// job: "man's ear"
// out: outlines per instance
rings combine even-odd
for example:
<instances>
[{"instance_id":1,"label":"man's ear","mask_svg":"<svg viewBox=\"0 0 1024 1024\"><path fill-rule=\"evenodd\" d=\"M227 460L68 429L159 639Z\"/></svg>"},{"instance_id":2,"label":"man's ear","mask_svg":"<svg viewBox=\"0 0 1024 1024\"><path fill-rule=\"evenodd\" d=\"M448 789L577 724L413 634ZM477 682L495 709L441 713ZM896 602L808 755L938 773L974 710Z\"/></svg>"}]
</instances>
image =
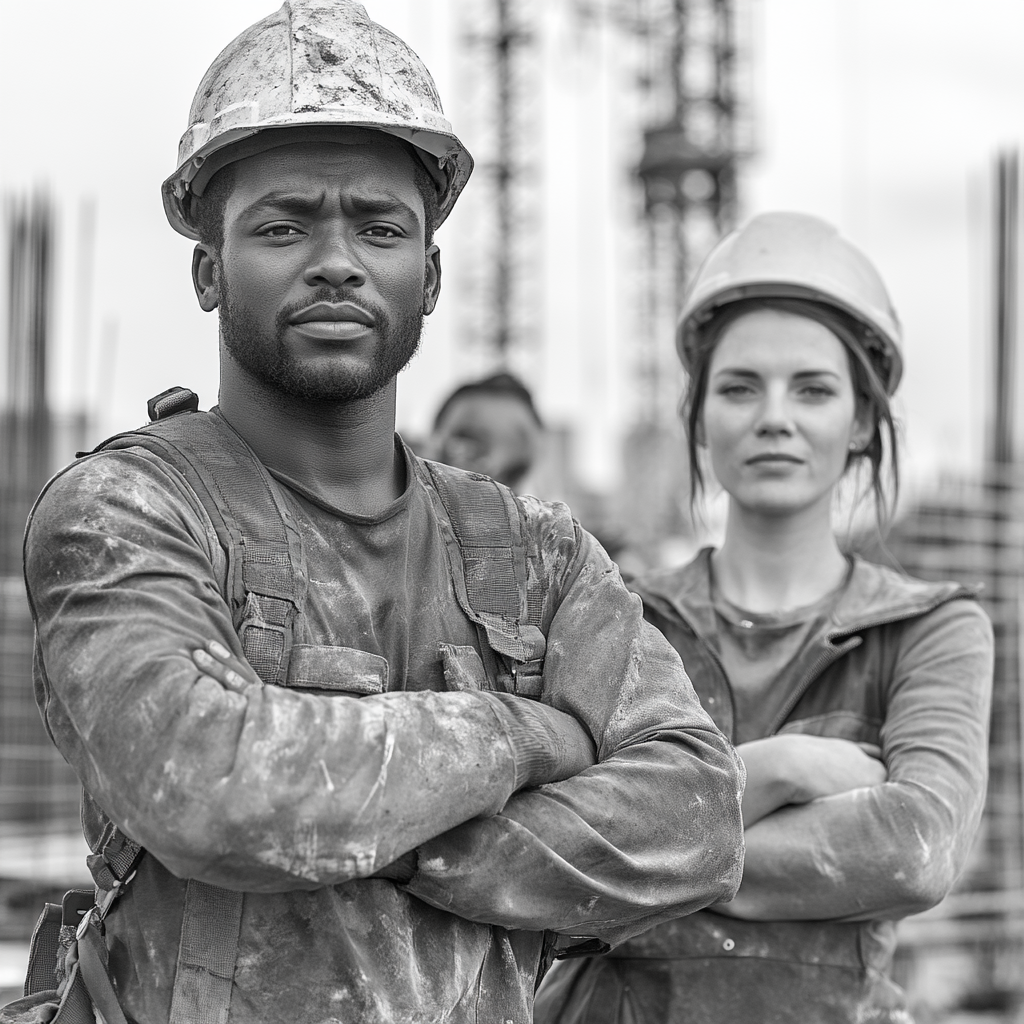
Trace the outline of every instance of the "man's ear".
<instances>
[{"instance_id":1,"label":"man's ear","mask_svg":"<svg viewBox=\"0 0 1024 1024\"><path fill-rule=\"evenodd\" d=\"M192 274L194 286L200 307L207 312L211 312L218 307L220 299L220 270L219 263L207 247L200 243L194 249L192 265Z\"/></svg>"},{"instance_id":2,"label":"man's ear","mask_svg":"<svg viewBox=\"0 0 1024 1024\"><path fill-rule=\"evenodd\" d=\"M431 245L426 251L423 305L423 314L428 315L433 312L439 297L441 282L441 267L439 246Z\"/></svg>"}]
</instances>

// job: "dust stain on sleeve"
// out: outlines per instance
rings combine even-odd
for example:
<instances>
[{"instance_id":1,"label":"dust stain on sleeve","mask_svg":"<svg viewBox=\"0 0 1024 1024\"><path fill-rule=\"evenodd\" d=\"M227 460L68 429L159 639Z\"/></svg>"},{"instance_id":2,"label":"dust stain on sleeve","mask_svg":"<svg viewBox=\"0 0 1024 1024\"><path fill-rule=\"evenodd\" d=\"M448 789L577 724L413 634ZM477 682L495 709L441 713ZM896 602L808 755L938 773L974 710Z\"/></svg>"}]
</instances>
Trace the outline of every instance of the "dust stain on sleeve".
<instances>
[{"instance_id":1,"label":"dust stain on sleeve","mask_svg":"<svg viewBox=\"0 0 1024 1024\"><path fill-rule=\"evenodd\" d=\"M394 753L395 745L395 732L387 730L384 740L381 765L376 779L367 794L365 799L356 812L355 818L361 817L378 793L386 784L389 766Z\"/></svg>"}]
</instances>

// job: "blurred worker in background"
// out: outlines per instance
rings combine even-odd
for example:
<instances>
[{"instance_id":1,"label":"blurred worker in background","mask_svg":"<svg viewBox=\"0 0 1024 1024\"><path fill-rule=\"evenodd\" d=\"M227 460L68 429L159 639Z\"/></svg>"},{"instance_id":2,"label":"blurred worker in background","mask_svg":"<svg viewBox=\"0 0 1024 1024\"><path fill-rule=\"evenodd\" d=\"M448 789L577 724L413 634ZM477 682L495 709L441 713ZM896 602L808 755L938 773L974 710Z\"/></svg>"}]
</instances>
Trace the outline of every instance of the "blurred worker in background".
<instances>
[{"instance_id":1,"label":"blurred worker in background","mask_svg":"<svg viewBox=\"0 0 1024 1024\"><path fill-rule=\"evenodd\" d=\"M430 458L469 471L487 475L518 492L541 452L544 439L544 425L535 407L531 393L518 378L506 371L459 385L443 402L436 415L428 446Z\"/></svg>"},{"instance_id":2,"label":"blurred worker in background","mask_svg":"<svg viewBox=\"0 0 1024 1024\"><path fill-rule=\"evenodd\" d=\"M719 243L697 275L685 301L676 343L689 379L685 405L693 493L702 491L704 455L730 500L722 548L702 550L688 566L653 573L635 583L647 616L680 652L706 709L736 744L748 772L743 804L746 846L743 880L736 899L656 927L601 958L557 964L537 997L537 1024L909 1024L903 993L888 978L895 942L895 920L931 907L944 897L963 868L979 823L984 800L993 654L991 626L973 591L956 583L925 583L840 552L831 521L836 487L847 474L867 474L881 529L894 505L898 483L896 437L889 401L901 377L900 329L882 281L869 261L826 223L807 215L778 213L758 217Z\"/></svg>"},{"instance_id":3,"label":"blurred worker in background","mask_svg":"<svg viewBox=\"0 0 1024 1024\"><path fill-rule=\"evenodd\" d=\"M36 690L52 738L84 783L83 819L97 891L64 908L61 954L40 938L30 996L0 1016L4 1022L49 1020L59 999L64 1020L186 1024L529 1022L536 982L553 956L571 949L598 949L732 894L740 876L742 771L735 753L698 702L676 652L647 622L605 553L563 507L519 497L492 480L417 459L395 433L396 376L412 356L440 290L440 255L431 238L464 187L473 162L444 117L432 79L416 54L349 0L293 0L231 42L203 77L163 200L171 226L194 241L193 280L200 307L220 316L220 406L201 413L194 393L174 388L150 402L153 425L111 440L51 481L35 507L26 538L26 578L37 631Z\"/></svg>"}]
</instances>

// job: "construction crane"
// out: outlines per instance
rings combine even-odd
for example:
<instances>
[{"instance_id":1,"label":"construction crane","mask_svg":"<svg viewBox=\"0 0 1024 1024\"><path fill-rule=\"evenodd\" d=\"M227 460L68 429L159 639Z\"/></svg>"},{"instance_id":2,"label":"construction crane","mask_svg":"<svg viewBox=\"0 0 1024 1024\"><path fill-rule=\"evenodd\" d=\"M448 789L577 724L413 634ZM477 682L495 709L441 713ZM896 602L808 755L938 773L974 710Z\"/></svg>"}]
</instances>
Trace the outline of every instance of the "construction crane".
<instances>
[{"instance_id":1,"label":"construction crane","mask_svg":"<svg viewBox=\"0 0 1024 1024\"><path fill-rule=\"evenodd\" d=\"M657 425L674 416L678 384L670 349L663 342L671 334L685 285L695 266L721 234L733 226L738 213L737 162L751 147L747 106L740 99L736 0L633 0L632 26L642 43L642 66L637 77L648 119L637 174L643 186L648 266L646 275L645 322L637 364L640 421Z\"/></svg>"},{"instance_id":2,"label":"construction crane","mask_svg":"<svg viewBox=\"0 0 1024 1024\"><path fill-rule=\"evenodd\" d=\"M478 101L476 113L483 149L478 155L477 197L487 200L480 203L476 227L480 234L475 248L482 253L471 292L476 296L475 307L463 328L469 346L490 350L491 361L506 366L513 352L526 346L534 333L529 317L536 304L518 301L538 288L525 253L525 240L537 221L539 200L535 133L528 128L538 86L537 22L540 16L539 0L480 0L462 8L462 39Z\"/></svg>"}]
</instances>

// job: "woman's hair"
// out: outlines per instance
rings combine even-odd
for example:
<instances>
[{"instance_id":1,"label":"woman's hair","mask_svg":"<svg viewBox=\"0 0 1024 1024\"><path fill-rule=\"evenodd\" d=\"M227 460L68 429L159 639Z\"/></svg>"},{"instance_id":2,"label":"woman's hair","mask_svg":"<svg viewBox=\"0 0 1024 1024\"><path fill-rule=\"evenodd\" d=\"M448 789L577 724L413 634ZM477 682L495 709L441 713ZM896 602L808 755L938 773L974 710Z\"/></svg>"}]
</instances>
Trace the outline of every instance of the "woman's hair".
<instances>
[{"instance_id":1,"label":"woman's hair","mask_svg":"<svg viewBox=\"0 0 1024 1024\"><path fill-rule=\"evenodd\" d=\"M831 306L805 299L764 297L740 300L723 306L700 328L692 359L682 410L686 426L692 503L705 486L698 451L701 431L700 421L707 392L709 369L713 352L728 327L741 317L761 309L774 310L811 319L823 325L837 337L847 351L858 413L866 416L873 425L871 438L865 447L848 455L847 468L863 460L870 466L876 518L880 533L884 534L894 512L899 490L899 464L896 428L888 394L870 353L878 348L876 341L854 318Z\"/></svg>"}]
</instances>

